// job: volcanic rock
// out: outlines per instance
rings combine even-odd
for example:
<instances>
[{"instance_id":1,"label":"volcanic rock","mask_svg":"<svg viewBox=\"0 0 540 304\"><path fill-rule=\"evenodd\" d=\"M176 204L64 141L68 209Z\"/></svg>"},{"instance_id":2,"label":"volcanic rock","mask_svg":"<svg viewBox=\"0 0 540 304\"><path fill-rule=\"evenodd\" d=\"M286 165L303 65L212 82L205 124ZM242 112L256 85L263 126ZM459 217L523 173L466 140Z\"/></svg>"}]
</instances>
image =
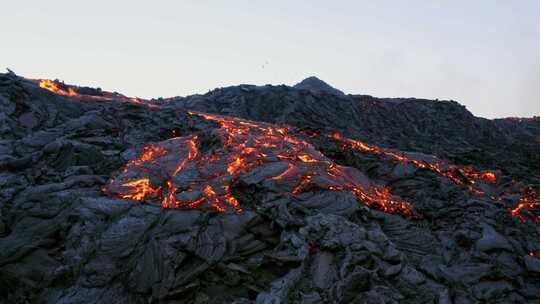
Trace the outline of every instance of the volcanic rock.
<instances>
[{"instance_id":1,"label":"volcanic rock","mask_svg":"<svg viewBox=\"0 0 540 304\"><path fill-rule=\"evenodd\" d=\"M483 232L482 237L477 241L476 246L479 251L488 251L496 249L505 249L511 251L512 247L508 241L504 237L499 234L489 225L485 224L482 228Z\"/></svg>"},{"instance_id":2,"label":"volcanic rock","mask_svg":"<svg viewBox=\"0 0 540 304\"><path fill-rule=\"evenodd\" d=\"M313 78L294 86L241 86L217 89L204 95L148 100L47 80L29 80L8 72L0 77L0 303L86 303L90 302L161 303L532 303L540 301L539 233L540 127L539 118L489 120L475 117L457 102L346 95Z\"/></svg>"},{"instance_id":3,"label":"volcanic rock","mask_svg":"<svg viewBox=\"0 0 540 304\"><path fill-rule=\"evenodd\" d=\"M524 259L525 264L527 271L532 272L540 273L540 259L536 257L529 256L525 256Z\"/></svg>"},{"instance_id":4,"label":"volcanic rock","mask_svg":"<svg viewBox=\"0 0 540 304\"><path fill-rule=\"evenodd\" d=\"M318 94L321 93L327 93L337 95L343 95L345 94L341 91L331 86L325 82L317 78L317 77L312 76L303 80L299 83L295 85L294 84L294 88L312 91L313 92Z\"/></svg>"}]
</instances>

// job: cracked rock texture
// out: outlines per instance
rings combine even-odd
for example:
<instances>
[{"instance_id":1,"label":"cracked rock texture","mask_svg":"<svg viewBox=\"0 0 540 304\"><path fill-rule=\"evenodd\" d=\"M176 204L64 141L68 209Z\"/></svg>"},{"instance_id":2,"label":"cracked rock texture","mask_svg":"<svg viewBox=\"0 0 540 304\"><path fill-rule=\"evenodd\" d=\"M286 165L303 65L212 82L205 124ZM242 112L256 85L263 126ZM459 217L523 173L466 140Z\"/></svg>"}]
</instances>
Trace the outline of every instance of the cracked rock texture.
<instances>
[{"instance_id":1,"label":"cracked rock texture","mask_svg":"<svg viewBox=\"0 0 540 304\"><path fill-rule=\"evenodd\" d=\"M434 155L460 165L473 164L479 168L497 170L501 176L493 188L505 189L512 180L538 188L540 181L540 118L519 122L506 119L492 120L477 118L456 102L409 99L382 99L361 95L346 95L313 79L296 86L240 86L214 90L206 94L153 101L162 105L158 109L119 101L98 102L57 95L39 88L36 83L11 74L0 74L0 287L0 300L6 303L416 303L540 303L540 258L534 254L540 247L538 224L533 221L522 222L487 197L474 195L435 173L381 157L338 149L334 143L317 138L311 143L336 163L357 168L372 180L391 186L393 192L410 202L423 217L409 218L368 208L349 193L316 189L294 197L277 195L264 181L265 171L246 175L232 188L244 210L240 213L192 209L164 209L157 203L132 201L104 195L101 190L109 178L146 144L159 142L172 137L203 133L216 125L188 115L189 110L226 114L269 123L284 123L306 131L340 132L347 136L392 149Z\"/></svg>"}]
</instances>

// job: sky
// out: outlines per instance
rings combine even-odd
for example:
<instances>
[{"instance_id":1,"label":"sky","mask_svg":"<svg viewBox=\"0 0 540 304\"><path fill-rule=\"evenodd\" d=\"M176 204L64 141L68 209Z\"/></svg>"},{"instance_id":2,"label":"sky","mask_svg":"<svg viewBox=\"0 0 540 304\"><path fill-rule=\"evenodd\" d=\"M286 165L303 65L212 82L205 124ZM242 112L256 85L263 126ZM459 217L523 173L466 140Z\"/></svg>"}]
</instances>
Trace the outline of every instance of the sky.
<instances>
[{"instance_id":1,"label":"sky","mask_svg":"<svg viewBox=\"0 0 540 304\"><path fill-rule=\"evenodd\" d=\"M516 116L523 117L540 116L540 0L476 0L342 1L299 0L295 1L217 1L201 0L195 1L53 0L45 1L27 0L23 1L3 1L0 13L0 69L9 68L23 77L61 79L67 83L91 86L143 98L179 96L208 92L214 88L242 84L294 84L309 76L316 76L346 93L371 95L379 97L414 97L458 101L477 116L489 118Z\"/></svg>"}]
</instances>

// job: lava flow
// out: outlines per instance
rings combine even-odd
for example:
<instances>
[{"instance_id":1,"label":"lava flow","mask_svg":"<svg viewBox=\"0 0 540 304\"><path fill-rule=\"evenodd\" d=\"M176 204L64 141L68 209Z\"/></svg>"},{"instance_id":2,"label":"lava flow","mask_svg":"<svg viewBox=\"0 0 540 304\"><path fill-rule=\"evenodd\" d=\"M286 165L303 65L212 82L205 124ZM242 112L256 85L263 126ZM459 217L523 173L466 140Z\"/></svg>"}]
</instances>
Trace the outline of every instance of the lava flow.
<instances>
[{"instance_id":1,"label":"lava flow","mask_svg":"<svg viewBox=\"0 0 540 304\"><path fill-rule=\"evenodd\" d=\"M537 194L535 190L531 187L527 187L526 189L522 190L522 194L517 206L508 208L509 212L514 216L518 218L523 222L528 221L526 220L531 219L537 222L540 222L540 214L537 213L540 208L540 199ZM536 210L536 213L531 212L532 210Z\"/></svg>"},{"instance_id":2,"label":"lava flow","mask_svg":"<svg viewBox=\"0 0 540 304\"><path fill-rule=\"evenodd\" d=\"M77 87L70 86L58 81L53 81L45 79L40 79L39 84L40 88L42 88L58 95L64 96L73 97L83 100L104 101L108 101L117 100L136 104L151 108L159 107L157 105L148 103L139 98L135 97L127 97L121 94L95 90L100 94L96 95L83 94L78 92Z\"/></svg>"},{"instance_id":3,"label":"lava flow","mask_svg":"<svg viewBox=\"0 0 540 304\"><path fill-rule=\"evenodd\" d=\"M486 195L485 191L480 189L480 184L492 184L497 182L497 176L495 172L487 171L479 171L470 166L461 167L441 160L433 156L421 155L416 153L398 152L388 150L356 140L344 138L340 133L334 133L330 137L338 142L342 147L356 150L363 153L368 153L388 157L405 164L411 164L418 168L423 169L430 170L449 179L457 185L465 186L471 193L478 195ZM527 189L519 191L520 199L516 206L510 206L506 208L514 217L518 218L523 222L530 220L540 223L540 215L537 214L540 207L540 201L535 190L530 187L525 188ZM506 194L500 195L490 195L489 198L494 201L501 201Z\"/></svg>"},{"instance_id":4,"label":"lava flow","mask_svg":"<svg viewBox=\"0 0 540 304\"><path fill-rule=\"evenodd\" d=\"M478 182L495 183L497 179L496 173L488 171L476 171L472 166L460 167L453 164L440 160L433 156L420 155L416 153L407 153L397 152L381 148L377 146L368 144L358 140L344 138L340 133L335 133L330 136L344 147L357 150L361 152L379 155L391 158L402 163L411 164L418 168L430 170L448 178L457 184L465 186L473 193L482 195L487 193L475 186Z\"/></svg>"},{"instance_id":5,"label":"lava flow","mask_svg":"<svg viewBox=\"0 0 540 304\"><path fill-rule=\"evenodd\" d=\"M201 153L199 140L197 136L178 137L145 147L138 158L130 161L121 171L118 176L112 178L104 189L107 193L137 201L146 200L160 201L164 208L210 208L217 211L242 211L239 202L232 192L232 188L241 181L246 184L259 183L271 192L292 196L316 190L343 191L351 193L360 201L368 206L390 213L398 213L409 216L414 215L410 204L390 194L390 189L372 183L357 169L338 165L324 156L305 140L288 134L288 129L241 119L201 113L190 113L218 123L220 127L212 131L212 136L219 139L221 146L211 152Z\"/></svg>"},{"instance_id":6,"label":"lava flow","mask_svg":"<svg viewBox=\"0 0 540 304\"><path fill-rule=\"evenodd\" d=\"M59 95L66 96L77 96L78 94L73 88L64 86L60 83L49 80L43 79L45 80L40 80L39 85L42 88L52 92Z\"/></svg>"},{"instance_id":7,"label":"lava flow","mask_svg":"<svg viewBox=\"0 0 540 304\"><path fill-rule=\"evenodd\" d=\"M211 153L202 154L198 152L197 136L177 137L161 143L145 147L138 159L128 162L119 176L111 179L104 191L125 199L140 200L160 200L163 206L169 208L190 208L207 205L218 211L224 211L228 209L241 210L238 200L232 194L231 187L251 171L259 169L276 173L265 181L275 183L280 190L292 195L298 195L316 188L334 191L348 191L368 206L373 206L387 212L411 215L413 210L408 203L392 196L387 188L371 184L365 176L356 169L337 165L323 155L307 142L297 137L288 135L290 129L236 118L199 113L192 113L216 122L222 126L213 133L222 141L222 147ZM496 172L475 170L472 166L460 167L429 155L389 150L357 140L344 138L338 132L327 136L339 143L341 147L391 158L399 162L413 165L418 168L432 171L449 179L456 184L466 187L472 194L487 195L494 201L501 201L512 193L495 194L486 192L487 185L496 183L498 178ZM56 94L86 100L128 102L151 108L160 107L138 98L130 98L120 94L96 90L96 95L82 94L78 88L57 81L39 80L40 87ZM532 220L540 223L540 216L537 211L540 207L540 200L532 187L519 193L519 202L507 205L506 209L514 216L523 221ZM527 120L510 118L508 120L521 122ZM319 137L318 133L306 134L310 137Z\"/></svg>"}]
</instances>

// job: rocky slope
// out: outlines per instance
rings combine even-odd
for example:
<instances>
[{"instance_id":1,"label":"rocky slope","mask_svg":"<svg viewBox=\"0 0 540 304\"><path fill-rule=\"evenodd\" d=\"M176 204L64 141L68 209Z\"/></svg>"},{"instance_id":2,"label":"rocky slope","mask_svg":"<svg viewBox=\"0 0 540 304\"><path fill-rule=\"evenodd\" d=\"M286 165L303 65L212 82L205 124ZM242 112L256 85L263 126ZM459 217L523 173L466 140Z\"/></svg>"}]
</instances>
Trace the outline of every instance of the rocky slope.
<instances>
[{"instance_id":1,"label":"rocky slope","mask_svg":"<svg viewBox=\"0 0 540 304\"><path fill-rule=\"evenodd\" d=\"M407 99L380 99L369 96L345 95L327 88L303 86L240 86L214 90L208 94L146 101L88 88L69 87L60 83L29 80L10 74L0 74L0 282L0 299L7 303L433 303L540 303L539 215L540 153L540 118L489 120L475 117L456 102Z\"/></svg>"},{"instance_id":2,"label":"rocky slope","mask_svg":"<svg viewBox=\"0 0 540 304\"><path fill-rule=\"evenodd\" d=\"M473 164L487 168L502 170L506 173L524 179L540 176L540 118L524 119L507 119L489 120L476 117L455 101L437 101L409 98L377 98L365 95L350 95L334 94L329 90L323 90L318 93L308 89L297 89L286 86L240 86L217 89L204 95L198 95L176 99L180 108L232 115L254 120L290 124L301 127L327 131L338 130L346 136L389 147L407 151L415 151L437 155L445 159L464 164Z\"/></svg>"}]
</instances>

